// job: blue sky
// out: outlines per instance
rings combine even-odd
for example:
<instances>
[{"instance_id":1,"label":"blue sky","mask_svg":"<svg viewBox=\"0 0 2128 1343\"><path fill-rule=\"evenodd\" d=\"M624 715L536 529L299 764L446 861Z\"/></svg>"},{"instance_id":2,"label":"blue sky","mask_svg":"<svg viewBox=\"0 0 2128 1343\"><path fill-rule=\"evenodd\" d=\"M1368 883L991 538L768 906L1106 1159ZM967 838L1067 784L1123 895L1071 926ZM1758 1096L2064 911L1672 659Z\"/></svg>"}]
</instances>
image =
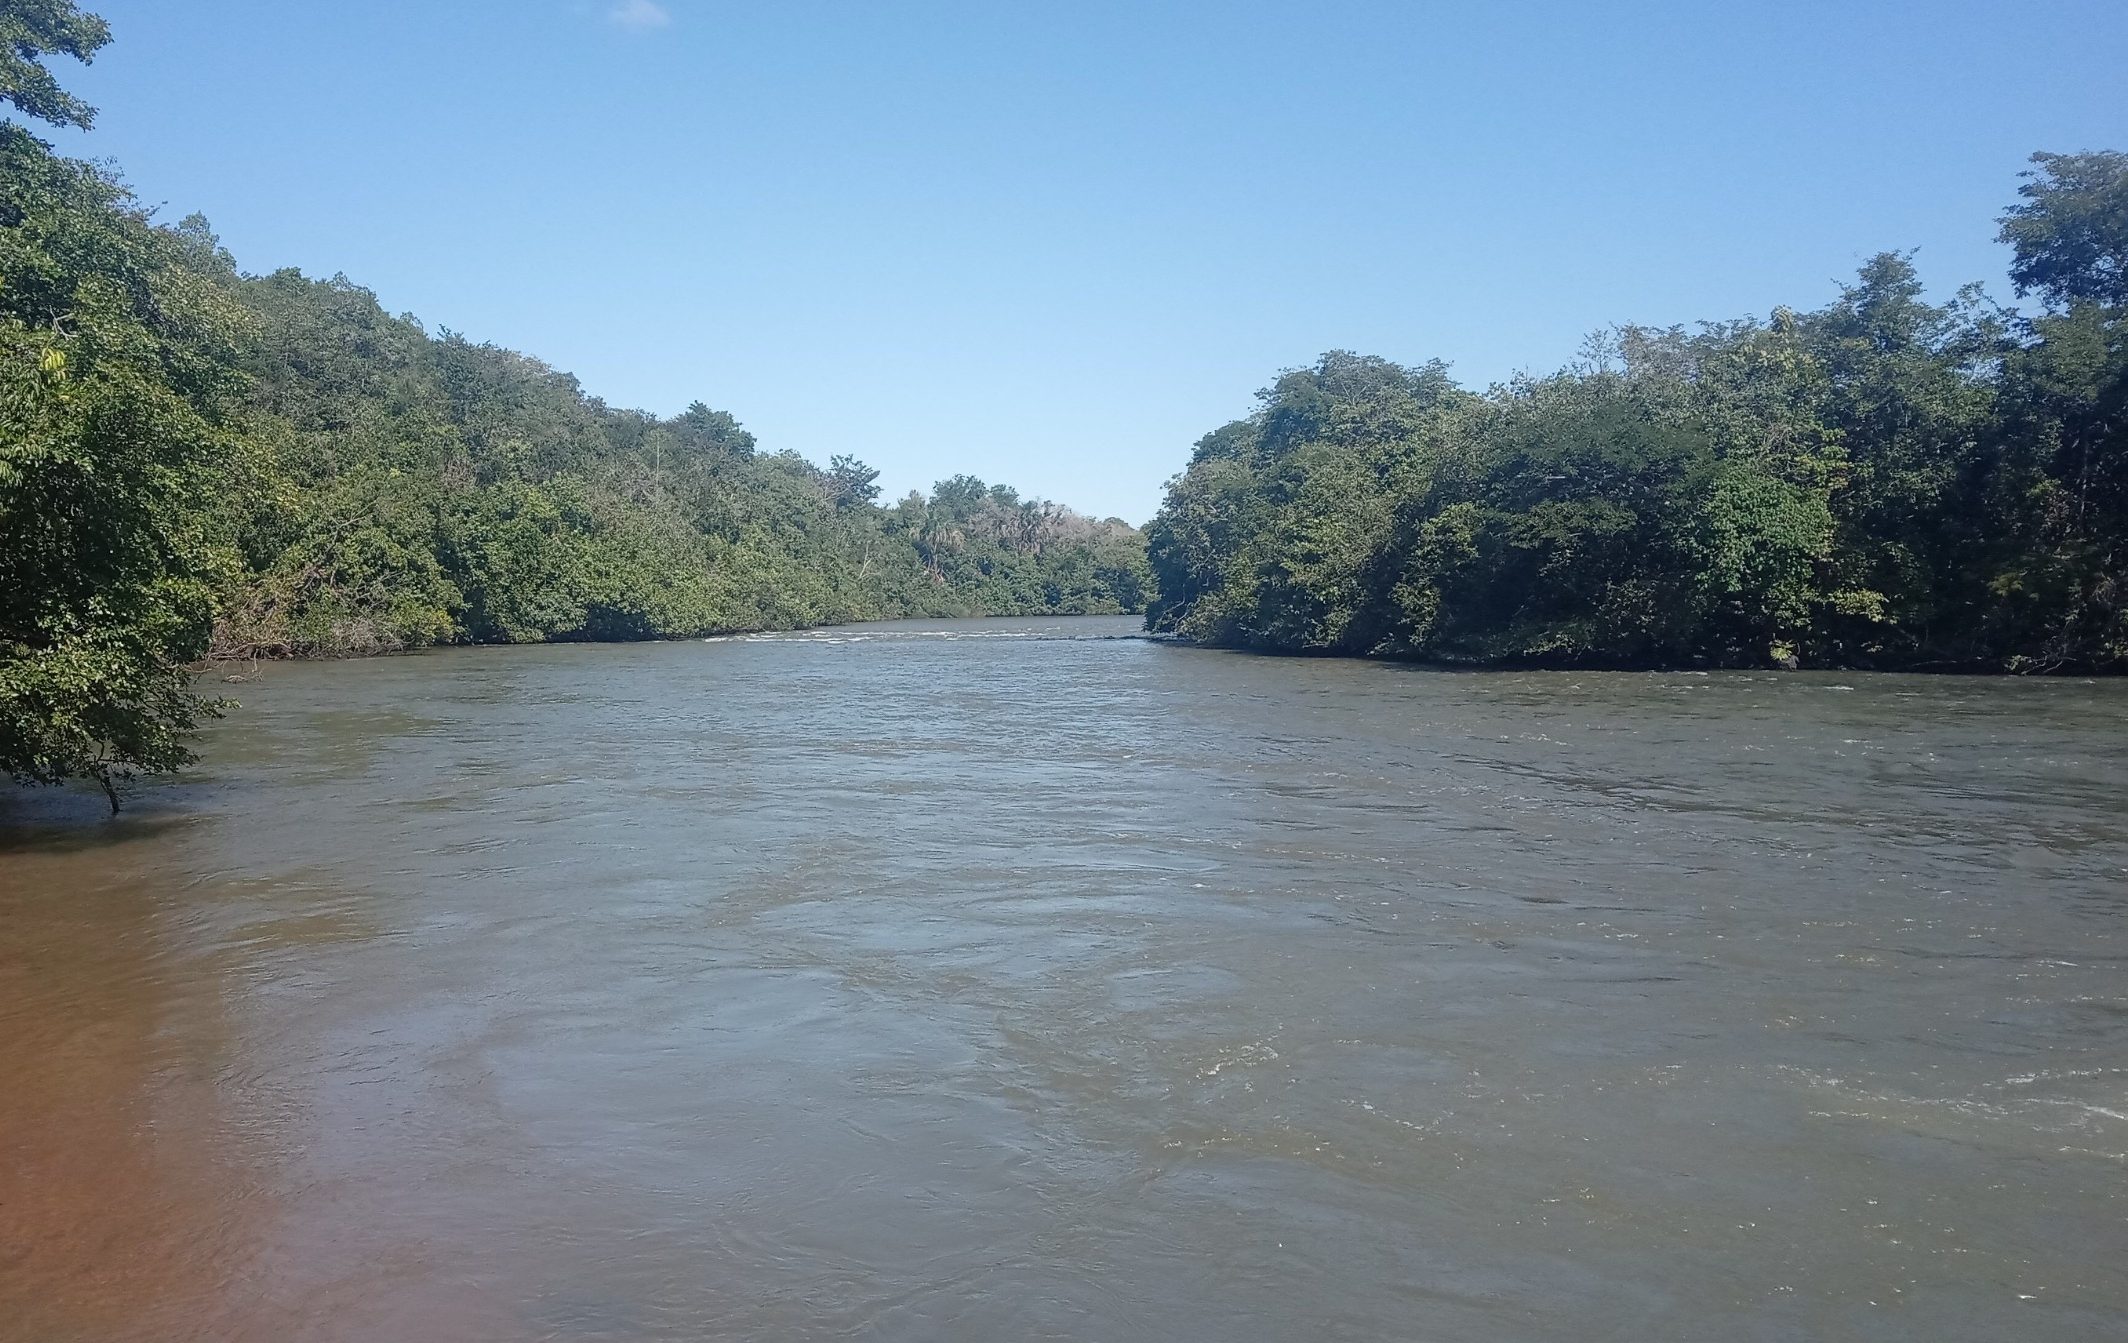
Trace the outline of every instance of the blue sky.
<instances>
[{"instance_id":1,"label":"blue sky","mask_svg":"<svg viewBox=\"0 0 2128 1343\"><path fill-rule=\"evenodd\" d=\"M864 457L893 494L962 471L1139 523L1200 434L1250 409L1253 390L1331 347L1450 364L1469 385L1563 364L1588 332L1615 322L1670 324L1821 304L1869 253L1909 247L1939 293L1976 278L2008 298L1993 226L2030 151L2128 147L2128 4L2109 3L1521 3L854 2L685 0L88 0L118 39L86 72L61 60L63 78L103 110L95 132L56 136L67 151L110 158L167 219L204 211L246 269L346 273L395 311L544 357L611 402L671 414L697 398L735 413L771 448Z\"/></svg>"}]
</instances>

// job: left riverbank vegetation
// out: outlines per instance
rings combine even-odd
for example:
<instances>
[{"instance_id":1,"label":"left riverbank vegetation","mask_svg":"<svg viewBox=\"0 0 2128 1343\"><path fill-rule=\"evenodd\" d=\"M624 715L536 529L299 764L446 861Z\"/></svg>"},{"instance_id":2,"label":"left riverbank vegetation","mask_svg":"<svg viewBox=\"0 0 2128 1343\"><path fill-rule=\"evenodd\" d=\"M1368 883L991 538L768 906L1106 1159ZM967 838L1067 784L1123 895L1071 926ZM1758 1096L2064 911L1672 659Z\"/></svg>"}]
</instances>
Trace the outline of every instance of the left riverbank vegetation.
<instances>
[{"instance_id":1,"label":"left riverbank vegetation","mask_svg":"<svg viewBox=\"0 0 2128 1343\"><path fill-rule=\"evenodd\" d=\"M732 415L697 404L670 418L608 406L541 361L388 314L371 293L343 278L243 274L200 216L160 225L108 168L63 157L18 121L0 123L0 767L20 783L95 779L116 807L124 778L189 762L188 736L219 703L196 692L191 668L204 659L366 654L452 643L654 639L898 617L1134 613L1151 590L1141 534L965 475L883 506L873 469L842 455L823 468L794 453L764 451ZM105 22L65 0L0 0L0 97L23 117L86 129L95 112L63 91L45 61L57 55L88 62L111 37Z\"/></svg>"},{"instance_id":2,"label":"left riverbank vegetation","mask_svg":"<svg viewBox=\"0 0 2128 1343\"><path fill-rule=\"evenodd\" d=\"M1592 667L1793 666L2036 672L2128 670L2128 154L2035 154L2018 202L1999 220L2018 293L2039 301L2031 314L1995 306L1974 286L1932 305L1907 254L1879 254L1825 309L1681 329L1620 328L1593 341L1575 366L1476 392L1458 386L1440 362L1414 368L1338 351L1277 379L1254 414L1205 436L1148 531L1158 589L1149 624L1205 643L1277 651L1386 656L1465 664Z\"/></svg>"}]
</instances>

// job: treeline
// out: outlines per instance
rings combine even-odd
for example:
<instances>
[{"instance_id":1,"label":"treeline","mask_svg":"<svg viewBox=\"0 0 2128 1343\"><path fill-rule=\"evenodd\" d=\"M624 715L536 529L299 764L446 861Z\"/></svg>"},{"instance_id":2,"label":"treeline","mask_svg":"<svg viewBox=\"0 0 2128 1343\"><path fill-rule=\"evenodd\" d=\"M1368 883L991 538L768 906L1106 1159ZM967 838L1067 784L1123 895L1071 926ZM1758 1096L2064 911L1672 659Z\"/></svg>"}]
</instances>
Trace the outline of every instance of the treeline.
<instances>
[{"instance_id":1,"label":"treeline","mask_svg":"<svg viewBox=\"0 0 2128 1343\"><path fill-rule=\"evenodd\" d=\"M242 274L201 218L160 227L108 170L62 157L20 125L0 122L0 768L20 782L97 778L111 793L126 774L185 763L187 734L215 705L196 696L187 666L203 658L356 654L450 643L659 638L892 617L1140 611L1151 586L1139 533L963 476L881 508L873 470L845 456L822 468L793 453L764 452L731 415L698 404L672 419L607 406L540 361L393 317L347 280ZM65 95L41 61L56 53L87 61L110 37L104 23L65 0L0 0L0 97L27 116L87 127L94 111Z\"/></svg>"},{"instance_id":2,"label":"treeline","mask_svg":"<svg viewBox=\"0 0 2128 1343\"><path fill-rule=\"evenodd\" d=\"M1277 380L1253 415L1204 437L1148 532L1158 591L1148 623L1207 643L1272 650L1387 656L1459 663L1607 667L1785 665L1993 671L2123 671L2128 653L2128 155L2036 155L2020 201L2001 220L2018 291L2044 303L2034 316L1996 307L1972 286L1944 305L1929 304L1907 256L1878 255L1828 308L1685 329L1616 329L1567 370L1476 392L1459 387L1439 362L1414 369L1338 351Z\"/></svg>"},{"instance_id":3,"label":"treeline","mask_svg":"<svg viewBox=\"0 0 2128 1343\"><path fill-rule=\"evenodd\" d=\"M670 420L606 406L539 361L388 316L365 289L288 272L242 278L196 220L178 229L254 323L245 356L244 448L216 506L242 569L223 602L212 648L216 656L361 653L441 643L644 639L906 617L1140 611L1149 586L1138 532L962 476L882 509L873 470L845 456L822 468L793 453L765 453L731 415L697 404Z\"/></svg>"}]
</instances>

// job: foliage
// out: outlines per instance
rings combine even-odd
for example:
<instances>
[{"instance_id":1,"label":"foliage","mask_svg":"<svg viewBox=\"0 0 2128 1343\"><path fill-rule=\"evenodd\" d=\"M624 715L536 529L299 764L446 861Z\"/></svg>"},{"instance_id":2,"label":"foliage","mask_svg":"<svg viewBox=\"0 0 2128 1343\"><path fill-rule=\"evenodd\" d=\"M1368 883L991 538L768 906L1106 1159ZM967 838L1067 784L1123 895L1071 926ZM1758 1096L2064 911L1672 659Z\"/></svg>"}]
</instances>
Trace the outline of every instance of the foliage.
<instances>
[{"instance_id":1,"label":"foliage","mask_svg":"<svg viewBox=\"0 0 2128 1343\"><path fill-rule=\"evenodd\" d=\"M909 546L922 565L922 577L936 588L958 594L983 612L999 614L1113 614L1142 610L1150 585L1142 534L1118 520L1095 521L1048 501L1021 498L1014 489L962 475L936 485L930 499L912 493L887 514L884 531L890 539Z\"/></svg>"},{"instance_id":2,"label":"foliage","mask_svg":"<svg viewBox=\"0 0 2128 1343\"><path fill-rule=\"evenodd\" d=\"M206 652L215 601L233 562L206 524L218 464L234 436L239 353L251 321L232 295L192 265L193 239L153 226L107 174L60 158L18 126L0 125L0 767L19 781L51 782L74 775L98 778L117 804L113 781L136 769L167 769L188 759L183 737L211 705L195 698L181 664Z\"/></svg>"},{"instance_id":3,"label":"foliage","mask_svg":"<svg viewBox=\"0 0 2128 1343\"><path fill-rule=\"evenodd\" d=\"M1204 642L1267 649L1537 665L1794 665L2120 671L2128 660L2128 453L2122 414L2128 364L2121 267L2128 250L2128 157L2038 155L2039 170L2003 223L2021 291L2044 295L2048 311L2028 318L1993 309L1975 289L1931 306L1907 257L1878 255L1827 309L1681 330L1618 329L1567 370L1474 393L1457 387L1438 362L1415 370L1338 351L1278 379L1254 415L1205 436L1148 532L1156 590L1148 623Z\"/></svg>"},{"instance_id":4,"label":"foliage","mask_svg":"<svg viewBox=\"0 0 2128 1343\"><path fill-rule=\"evenodd\" d=\"M288 271L229 281L260 321L252 352L254 472L225 494L223 521L249 563L216 631L219 656L359 653L442 643L669 637L919 614L968 615L1138 609L1143 582L1131 578L1135 532L1119 523L1093 524L1056 506L992 492L1047 521L1033 533L985 530L959 505L916 497L886 511L876 506L876 471L845 455L824 471L792 453L765 454L730 415L696 404L670 420L609 408L539 361L386 315L369 293L340 278L319 282ZM950 560L935 550L957 526Z\"/></svg>"},{"instance_id":5,"label":"foliage","mask_svg":"<svg viewBox=\"0 0 2128 1343\"><path fill-rule=\"evenodd\" d=\"M99 17L81 12L71 0L0 0L0 98L26 115L57 125L87 128L94 120L95 110L65 92L42 62L43 57L63 53L86 64L111 39L107 24Z\"/></svg>"},{"instance_id":6,"label":"foliage","mask_svg":"<svg viewBox=\"0 0 2128 1343\"><path fill-rule=\"evenodd\" d=\"M2067 307L2081 301L2118 308L2128 304L2128 153L2099 152L2071 155L2036 153L2031 161L2038 165L2019 192L2025 202L2006 211L1999 239L2016 250L2011 274L2020 294L2040 292L2056 305Z\"/></svg>"}]
</instances>

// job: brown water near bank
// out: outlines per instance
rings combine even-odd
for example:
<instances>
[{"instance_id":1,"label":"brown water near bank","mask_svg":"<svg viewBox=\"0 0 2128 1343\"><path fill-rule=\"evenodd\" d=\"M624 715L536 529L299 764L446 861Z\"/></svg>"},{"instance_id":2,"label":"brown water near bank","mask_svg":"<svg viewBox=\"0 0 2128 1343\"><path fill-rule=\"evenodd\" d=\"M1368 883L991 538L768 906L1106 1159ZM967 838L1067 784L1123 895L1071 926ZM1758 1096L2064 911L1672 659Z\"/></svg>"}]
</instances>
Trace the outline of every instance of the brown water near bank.
<instances>
[{"instance_id":1,"label":"brown water near bank","mask_svg":"<svg viewBox=\"0 0 2128 1343\"><path fill-rule=\"evenodd\" d=\"M1367 1339L2115 1339L2128 1317L2128 684L1803 675L1449 674L1360 663L1263 659L1131 641L1128 620L883 627L692 644L467 650L374 662L270 667L210 742L203 771L106 823L100 798L15 800L0 869L0 1340Z\"/></svg>"}]
</instances>

